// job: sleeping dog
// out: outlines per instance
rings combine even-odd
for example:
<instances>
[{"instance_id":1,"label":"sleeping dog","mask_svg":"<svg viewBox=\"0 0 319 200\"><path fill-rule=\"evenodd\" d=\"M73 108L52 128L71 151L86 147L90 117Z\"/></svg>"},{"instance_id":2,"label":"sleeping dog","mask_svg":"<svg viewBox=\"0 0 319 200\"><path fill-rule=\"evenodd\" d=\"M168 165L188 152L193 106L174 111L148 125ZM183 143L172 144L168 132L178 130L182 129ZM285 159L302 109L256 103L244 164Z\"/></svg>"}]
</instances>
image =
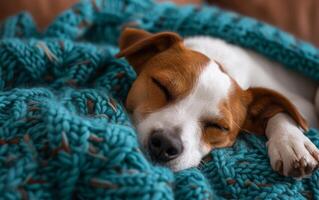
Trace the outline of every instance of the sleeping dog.
<instances>
[{"instance_id":1,"label":"sleeping dog","mask_svg":"<svg viewBox=\"0 0 319 200\"><path fill-rule=\"evenodd\" d=\"M268 140L267 145L271 165L274 170L286 176L303 177L309 175L317 168L319 159L319 152L317 148L304 134L309 127L317 127L317 115L314 102L316 90L316 84L294 72L286 70L277 63L272 62L253 52L227 43L219 39L208 37L195 37L182 39L178 34L171 32L163 32L154 34L138 29L126 28L121 34L119 43L120 51L116 57L125 57L135 70L138 76L130 89L126 102L126 108L132 115L132 119L137 129L140 143L154 161L177 171L198 165L203 157L215 148L228 147L233 145L240 131L259 134L265 134Z\"/></svg>"}]
</instances>

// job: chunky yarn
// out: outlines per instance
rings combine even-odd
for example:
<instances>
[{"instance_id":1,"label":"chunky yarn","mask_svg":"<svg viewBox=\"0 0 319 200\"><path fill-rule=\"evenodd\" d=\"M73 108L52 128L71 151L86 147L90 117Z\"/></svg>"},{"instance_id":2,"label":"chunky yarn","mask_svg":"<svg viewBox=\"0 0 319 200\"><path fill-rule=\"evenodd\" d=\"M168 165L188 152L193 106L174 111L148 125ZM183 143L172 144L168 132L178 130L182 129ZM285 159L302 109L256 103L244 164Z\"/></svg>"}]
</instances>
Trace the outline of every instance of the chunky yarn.
<instances>
[{"instance_id":1,"label":"chunky yarn","mask_svg":"<svg viewBox=\"0 0 319 200\"><path fill-rule=\"evenodd\" d=\"M135 131L131 124L122 104L136 75L127 62L123 59L117 59L113 57L117 50L117 40L123 26L136 26L153 32L167 30L175 31L185 36L194 35L211 35L256 51L274 60L315 80L319 80L319 51L312 46L296 39L290 35L261 22L213 7L205 6L188 6L180 7L169 3L157 4L150 0L85 0L61 14L44 32L38 32L32 19L28 13L22 13L3 22L0 27L0 195L0 199L155 199L308 199L319 199L319 172L315 172L309 179L296 180L278 175L270 167L265 144L265 138L243 133L233 147L215 150L211 152L207 159L198 167L174 173L168 169L151 164L144 156L139 147ZM319 146L318 130L312 129L307 135Z\"/></svg>"}]
</instances>

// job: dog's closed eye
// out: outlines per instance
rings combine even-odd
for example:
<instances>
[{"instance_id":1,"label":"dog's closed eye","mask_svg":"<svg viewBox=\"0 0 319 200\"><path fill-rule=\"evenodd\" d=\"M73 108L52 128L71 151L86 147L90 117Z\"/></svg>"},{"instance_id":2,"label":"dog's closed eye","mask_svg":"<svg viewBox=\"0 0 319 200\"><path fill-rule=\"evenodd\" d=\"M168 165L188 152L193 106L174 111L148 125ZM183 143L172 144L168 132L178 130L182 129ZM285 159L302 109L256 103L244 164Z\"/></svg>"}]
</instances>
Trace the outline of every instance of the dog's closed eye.
<instances>
[{"instance_id":1,"label":"dog's closed eye","mask_svg":"<svg viewBox=\"0 0 319 200\"><path fill-rule=\"evenodd\" d=\"M206 121L205 123L204 121L204 129L217 129L224 132L230 131L228 130L230 129L222 125L215 122L210 121Z\"/></svg>"},{"instance_id":2,"label":"dog's closed eye","mask_svg":"<svg viewBox=\"0 0 319 200\"><path fill-rule=\"evenodd\" d=\"M167 101L171 101L173 98L172 94L167 87L163 84L157 79L153 77L151 77L152 82L163 92Z\"/></svg>"}]
</instances>

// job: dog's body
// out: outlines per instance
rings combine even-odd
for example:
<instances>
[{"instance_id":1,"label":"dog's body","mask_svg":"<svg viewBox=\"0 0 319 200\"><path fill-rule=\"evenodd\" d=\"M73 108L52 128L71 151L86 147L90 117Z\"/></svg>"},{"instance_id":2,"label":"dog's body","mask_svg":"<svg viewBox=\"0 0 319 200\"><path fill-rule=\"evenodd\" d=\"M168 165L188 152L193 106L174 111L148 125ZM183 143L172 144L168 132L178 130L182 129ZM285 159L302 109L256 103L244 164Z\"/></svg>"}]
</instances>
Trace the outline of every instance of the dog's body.
<instances>
[{"instance_id":1,"label":"dog's body","mask_svg":"<svg viewBox=\"0 0 319 200\"><path fill-rule=\"evenodd\" d=\"M315 94L317 85L312 81L296 73L286 69L277 63L272 62L253 52L227 43L221 40L207 37L195 37L184 39L185 46L192 49L200 52L204 54L208 57L221 63L224 69L243 89L247 89L251 87L262 87L274 90L286 96L298 109L309 123L310 127L318 127L318 120L315 106ZM276 162L280 159L284 159L284 165L283 174L287 176L289 171L289 164L298 158L304 157L310 160L303 148L306 139L302 131L298 129L290 117L284 114L277 114L277 116L272 117L268 123L266 133L269 140L268 144L269 150L269 154L272 166L276 169ZM289 134L293 134L293 137L289 137ZM294 150L297 146L302 147ZM280 156L278 152L283 152ZM298 154L296 158L294 154Z\"/></svg>"},{"instance_id":2,"label":"dog's body","mask_svg":"<svg viewBox=\"0 0 319 200\"><path fill-rule=\"evenodd\" d=\"M156 34L151 34L144 31L132 29L126 29L121 36L119 57L125 56L135 69L138 76L129 93L126 105L128 110L132 112L132 117L138 131L141 144L155 161L170 167L174 170L179 170L198 165L202 158L215 148L230 146L234 143L240 130L256 133L265 134L268 139L268 151L272 168L287 176L302 177L310 174L318 166L319 152L315 146L303 133L307 128L306 120L312 128L317 126L317 118L314 103L316 84L292 72L288 72L278 65L254 53L226 43L220 40L206 37L187 38L183 42L177 34L167 32Z\"/></svg>"},{"instance_id":3,"label":"dog's body","mask_svg":"<svg viewBox=\"0 0 319 200\"><path fill-rule=\"evenodd\" d=\"M227 43L222 40L209 37L193 37L191 38L185 38L184 42L186 47L187 47L202 53L211 59L220 62L223 68L239 85L243 89L247 89L251 87L260 87L272 89L282 94L290 100L298 109L306 119L310 127L318 127L317 121L318 122L315 106L315 94L317 86L316 83L295 72L284 69L284 67L261 56L254 52Z\"/></svg>"}]
</instances>

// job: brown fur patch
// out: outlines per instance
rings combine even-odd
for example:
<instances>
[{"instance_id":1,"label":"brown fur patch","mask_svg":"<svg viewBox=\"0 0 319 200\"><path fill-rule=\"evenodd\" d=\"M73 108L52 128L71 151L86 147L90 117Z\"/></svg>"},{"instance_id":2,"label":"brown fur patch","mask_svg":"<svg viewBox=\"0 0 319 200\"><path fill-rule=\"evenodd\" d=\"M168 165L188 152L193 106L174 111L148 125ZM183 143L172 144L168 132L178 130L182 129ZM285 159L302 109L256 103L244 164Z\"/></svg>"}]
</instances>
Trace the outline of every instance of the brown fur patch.
<instances>
[{"instance_id":1,"label":"brown fur patch","mask_svg":"<svg viewBox=\"0 0 319 200\"><path fill-rule=\"evenodd\" d=\"M138 74L143 70L145 63L149 60L154 56L166 50L172 46L178 43L182 43L182 38L178 34L171 32L163 32L155 34L150 33L142 30L130 28L126 28L121 34L119 42L121 51L117 55L117 57L125 57L133 67Z\"/></svg>"},{"instance_id":2,"label":"brown fur patch","mask_svg":"<svg viewBox=\"0 0 319 200\"><path fill-rule=\"evenodd\" d=\"M202 70L208 63L208 58L196 52L186 49L181 44L177 44L172 47L160 53L148 60L143 69L134 83L128 95L126 103L128 109L132 111L135 110L143 115L153 112L173 102L175 102L189 94L193 88L199 75ZM172 98L169 102L166 98L164 93L157 85L153 83L152 78L158 80L161 84L167 88Z\"/></svg>"},{"instance_id":3,"label":"brown fur patch","mask_svg":"<svg viewBox=\"0 0 319 200\"><path fill-rule=\"evenodd\" d=\"M142 30L134 29L125 29L120 38L120 44L121 52L116 56L120 57L124 56L134 68L138 74L138 77L131 88L126 101L126 106L129 111L136 111L141 115L145 115L163 107L184 97L191 92L198 77L204 66L206 66L209 61L207 57L199 53L186 48L183 43L182 39L176 34L171 32L164 32L156 34L152 34ZM154 79L162 84L169 93L172 99L167 99L165 95L165 91L153 82Z\"/></svg>"},{"instance_id":4,"label":"brown fur patch","mask_svg":"<svg viewBox=\"0 0 319 200\"><path fill-rule=\"evenodd\" d=\"M251 103L249 104L247 116L243 128L255 133L264 134L268 120L275 115L279 113L285 113L289 115L298 125L306 131L308 130L308 126L306 120L302 116L294 105L285 97L279 93L275 91L269 89L263 88L251 88L247 90L251 97Z\"/></svg>"}]
</instances>

